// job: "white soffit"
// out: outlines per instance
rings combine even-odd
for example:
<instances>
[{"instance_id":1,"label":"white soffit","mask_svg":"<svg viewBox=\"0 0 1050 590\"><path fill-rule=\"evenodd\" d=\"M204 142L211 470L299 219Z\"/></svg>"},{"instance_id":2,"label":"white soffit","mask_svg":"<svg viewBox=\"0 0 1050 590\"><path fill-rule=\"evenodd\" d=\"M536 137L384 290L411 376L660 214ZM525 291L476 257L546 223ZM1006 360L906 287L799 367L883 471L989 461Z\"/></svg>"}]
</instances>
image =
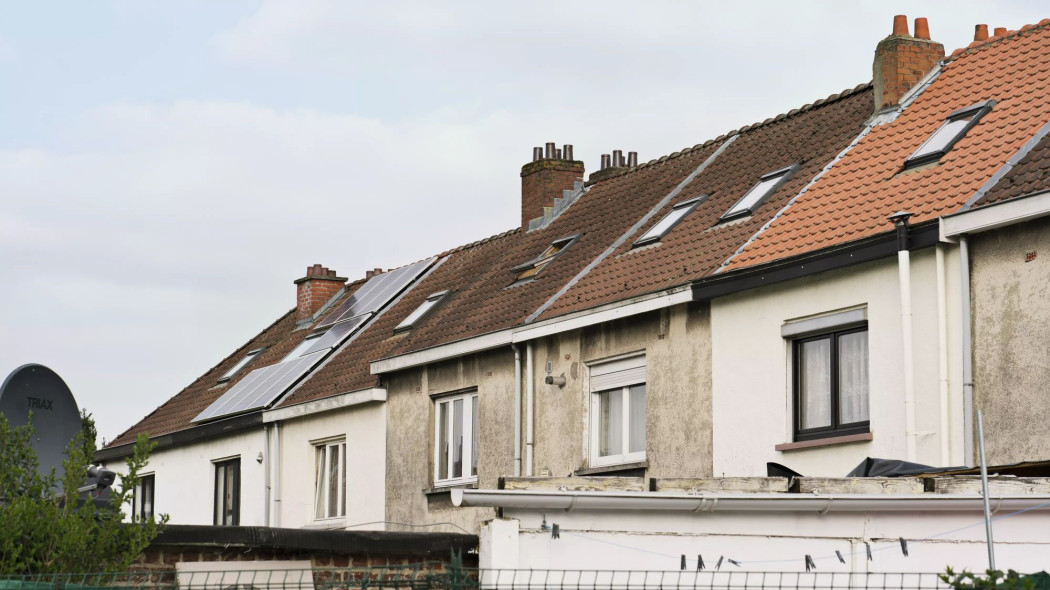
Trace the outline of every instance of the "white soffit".
<instances>
[{"instance_id":1,"label":"white soffit","mask_svg":"<svg viewBox=\"0 0 1050 590\"><path fill-rule=\"evenodd\" d=\"M960 235L979 233L1015 224L1050 215L1050 190L1030 196L1015 199L943 217L940 220L940 237L942 241L952 241Z\"/></svg>"}]
</instances>

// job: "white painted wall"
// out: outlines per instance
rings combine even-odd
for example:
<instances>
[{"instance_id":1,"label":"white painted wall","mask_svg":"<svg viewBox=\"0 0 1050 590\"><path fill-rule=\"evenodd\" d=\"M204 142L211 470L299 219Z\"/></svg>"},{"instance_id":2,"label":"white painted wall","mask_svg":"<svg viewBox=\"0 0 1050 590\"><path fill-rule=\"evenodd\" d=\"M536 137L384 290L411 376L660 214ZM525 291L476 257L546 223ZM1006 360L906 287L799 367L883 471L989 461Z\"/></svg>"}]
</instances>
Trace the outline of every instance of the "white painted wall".
<instances>
[{"instance_id":1,"label":"white painted wall","mask_svg":"<svg viewBox=\"0 0 1050 590\"><path fill-rule=\"evenodd\" d=\"M494 543L506 535L482 535L481 563L499 563L501 568L539 569L679 570L681 555L687 555L687 571L696 569L696 555L702 555L709 570L713 569L720 555L741 562L740 568L724 562L721 571L805 571L804 555L812 555L819 572L943 572L946 566L980 572L988 567L982 514L980 509L954 512L913 511L833 512L823 515L811 512L671 512L644 510L578 511L543 514L529 509L504 508L505 521L497 523L504 529L517 523L521 530L515 543ZM997 568L1031 572L1044 570L1050 550L1050 512L1041 509L994 522ZM539 528L545 518L548 526L558 523L561 538L553 539L550 531ZM899 538L908 539L909 557L902 555ZM864 542L871 544L873 561L866 560ZM840 564L834 551L841 551L847 564ZM517 564L510 559L516 546ZM500 557L488 556L491 552L502 553Z\"/></svg>"},{"instance_id":2,"label":"white painted wall","mask_svg":"<svg viewBox=\"0 0 1050 590\"><path fill-rule=\"evenodd\" d=\"M369 403L307 416L281 422L281 494L279 526L290 528L314 527L321 528L351 528L355 530L383 530L385 517L386 407L385 403ZM314 519L314 495L316 460L314 450L314 442L344 436L347 444L347 518L318 521Z\"/></svg>"},{"instance_id":3,"label":"white painted wall","mask_svg":"<svg viewBox=\"0 0 1050 590\"><path fill-rule=\"evenodd\" d=\"M213 521L215 473L214 462L237 456L241 458L240 475L241 479L240 522L241 526L261 526L265 524L265 469L263 464L257 461L258 454L265 451L265 439L262 427L256 430L243 432L216 439L153 451L148 466L141 473L155 473L155 514L169 514L171 524L212 525Z\"/></svg>"},{"instance_id":4,"label":"white painted wall","mask_svg":"<svg viewBox=\"0 0 1050 590\"><path fill-rule=\"evenodd\" d=\"M808 476L843 476L867 456L906 459L906 432L901 345L900 295L896 257L800 279L714 300L711 305L714 456L714 476L765 476L767 461L778 462ZM871 442L780 452L774 450L775 445L792 441L791 343L780 336L783 322L860 305L866 305L868 314ZM912 252L912 290L918 462L941 466L937 296L934 248ZM952 401L961 399L958 334L958 261L953 247L946 258L949 310L949 388ZM950 412L951 464L962 464L962 403L950 403L946 411Z\"/></svg>"}]
</instances>

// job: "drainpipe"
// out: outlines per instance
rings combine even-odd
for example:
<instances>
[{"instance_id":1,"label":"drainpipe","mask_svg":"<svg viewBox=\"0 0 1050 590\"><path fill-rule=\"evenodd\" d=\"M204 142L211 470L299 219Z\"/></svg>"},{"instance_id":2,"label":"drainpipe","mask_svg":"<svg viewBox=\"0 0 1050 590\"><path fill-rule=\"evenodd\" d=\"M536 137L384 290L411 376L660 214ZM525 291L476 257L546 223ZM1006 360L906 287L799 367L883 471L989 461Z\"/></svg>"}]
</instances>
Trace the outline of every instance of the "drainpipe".
<instances>
[{"instance_id":1,"label":"drainpipe","mask_svg":"<svg viewBox=\"0 0 1050 590\"><path fill-rule=\"evenodd\" d=\"M963 402L964 456L964 463L969 466L973 466L974 446L974 426L973 413L974 409L972 365L970 271L968 245L967 236L960 236L959 241L961 332L962 356Z\"/></svg>"},{"instance_id":2,"label":"drainpipe","mask_svg":"<svg viewBox=\"0 0 1050 590\"><path fill-rule=\"evenodd\" d=\"M944 253L944 247L941 243L935 246L936 262L937 300L938 346L939 357L938 362L940 416L941 466L951 465L950 441L951 437L950 422L948 367L946 297L946 283Z\"/></svg>"},{"instance_id":3,"label":"drainpipe","mask_svg":"<svg viewBox=\"0 0 1050 590\"><path fill-rule=\"evenodd\" d=\"M514 353L515 371L514 423L514 445L513 449L514 465L514 475L517 477L521 475L521 445L522 391L522 366L520 348L517 344L511 344Z\"/></svg>"},{"instance_id":4,"label":"drainpipe","mask_svg":"<svg viewBox=\"0 0 1050 590\"><path fill-rule=\"evenodd\" d=\"M270 455L271 451L271 427L266 425L264 430L265 436L263 463L265 483L264 498L264 526L270 527L271 505L271 475L270 471L271 467Z\"/></svg>"},{"instance_id":5,"label":"drainpipe","mask_svg":"<svg viewBox=\"0 0 1050 590\"><path fill-rule=\"evenodd\" d=\"M533 341L526 342L526 438L525 461L525 476L530 478L533 474L533 432L534 428L533 421L534 385L534 360Z\"/></svg>"},{"instance_id":6,"label":"drainpipe","mask_svg":"<svg viewBox=\"0 0 1050 590\"><path fill-rule=\"evenodd\" d=\"M898 212L889 218L894 224L897 230L902 336L902 348L904 371L904 398L906 417L906 444L908 461L915 462L917 454L916 441L915 397L914 374L910 273L909 229L908 221L912 214L907 212Z\"/></svg>"},{"instance_id":7,"label":"drainpipe","mask_svg":"<svg viewBox=\"0 0 1050 590\"><path fill-rule=\"evenodd\" d=\"M274 432L275 451L273 459L274 473L274 490L273 494L274 500L274 513L272 521L274 527L280 527L281 505L281 435L280 422L273 422Z\"/></svg>"}]
</instances>

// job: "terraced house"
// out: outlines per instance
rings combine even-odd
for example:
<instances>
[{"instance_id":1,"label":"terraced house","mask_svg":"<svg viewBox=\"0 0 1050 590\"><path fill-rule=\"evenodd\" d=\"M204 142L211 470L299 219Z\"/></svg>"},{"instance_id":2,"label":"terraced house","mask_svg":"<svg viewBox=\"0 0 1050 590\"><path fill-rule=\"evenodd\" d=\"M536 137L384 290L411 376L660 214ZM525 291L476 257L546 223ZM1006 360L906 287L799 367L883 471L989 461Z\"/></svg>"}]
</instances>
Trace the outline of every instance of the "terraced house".
<instances>
[{"instance_id":1,"label":"terraced house","mask_svg":"<svg viewBox=\"0 0 1050 590\"><path fill-rule=\"evenodd\" d=\"M974 43L949 55L930 36L925 19L896 18L892 34L875 47L873 81L646 163L615 151L588 177L570 145L537 147L522 169L521 224L510 231L352 282L317 264L296 282L297 305L114 441L99 455L109 461L128 452L136 434L147 433L159 444L151 462L154 505L177 523L392 530L427 528L476 531L507 504L459 490L492 490L547 478L557 489L598 478L641 492L662 480L765 476L770 461L812 476L841 476L870 455L938 466L975 464L974 408L988 414L991 462L1046 459L1050 443L1037 427L1050 412L1042 390L1047 364L1042 356L1050 319L1045 296L1048 187L1050 20L1014 31L978 29Z\"/></svg>"}]
</instances>

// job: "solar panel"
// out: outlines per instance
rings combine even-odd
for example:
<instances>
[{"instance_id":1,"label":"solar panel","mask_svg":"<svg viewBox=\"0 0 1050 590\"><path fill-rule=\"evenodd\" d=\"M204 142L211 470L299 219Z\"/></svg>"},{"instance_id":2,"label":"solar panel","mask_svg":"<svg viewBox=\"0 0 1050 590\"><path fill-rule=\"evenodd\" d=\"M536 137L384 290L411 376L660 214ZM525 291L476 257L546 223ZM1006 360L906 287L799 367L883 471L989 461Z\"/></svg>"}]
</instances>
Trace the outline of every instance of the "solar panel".
<instances>
[{"instance_id":1,"label":"solar panel","mask_svg":"<svg viewBox=\"0 0 1050 590\"><path fill-rule=\"evenodd\" d=\"M337 347L359 328L372 314L368 313L338 322L325 332L323 336L314 339L314 344L303 354L309 354L321 351L325 351Z\"/></svg>"},{"instance_id":2,"label":"solar panel","mask_svg":"<svg viewBox=\"0 0 1050 590\"><path fill-rule=\"evenodd\" d=\"M372 277L351 296L325 317L318 325L318 329L326 328L340 321L345 320L367 313L375 313L395 297L428 268L432 265L436 258L434 257L385 273Z\"/></svg>"},{"instance_id":3,"label":"solar panel","mask_svg":"<svg viewBox=\"0 0 1050 590\"><path fill-rule=\"evenodd\" d=\"M320 351L274 365L254 370L197 416L192 421L197 422L228 416L266 407L279 397L324 358L326 351Z\"/></svg>"}]
</instances>

